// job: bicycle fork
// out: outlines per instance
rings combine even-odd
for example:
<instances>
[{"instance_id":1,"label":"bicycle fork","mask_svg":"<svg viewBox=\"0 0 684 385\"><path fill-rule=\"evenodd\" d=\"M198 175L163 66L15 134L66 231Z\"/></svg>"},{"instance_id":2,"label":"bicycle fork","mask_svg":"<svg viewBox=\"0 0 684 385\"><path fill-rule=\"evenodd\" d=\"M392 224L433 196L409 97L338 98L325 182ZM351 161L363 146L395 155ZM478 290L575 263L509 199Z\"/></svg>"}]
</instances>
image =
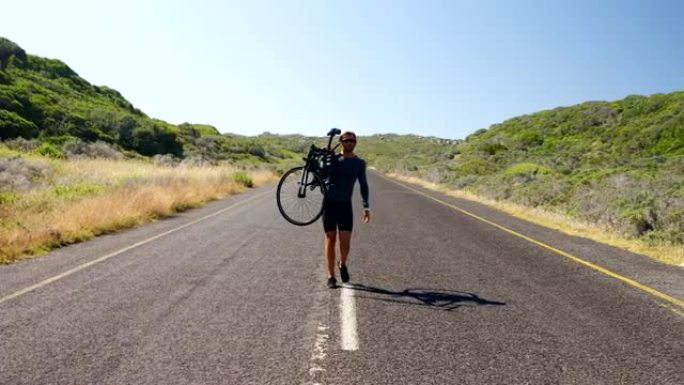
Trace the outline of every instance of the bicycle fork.
<instances>
[{"instance_id":1,"label":"bicycle fork","mask_svg":"<svg viewBox=\"0 0 684 385\"><path fill-rule=\"evenodd\" d=\"M308 169L309 168L305 169L302 175L299 185L297 197L300 198L305 198L306 196L307 183L308 177L308 173L309 173Z\"/></svg>"}]
</instances>

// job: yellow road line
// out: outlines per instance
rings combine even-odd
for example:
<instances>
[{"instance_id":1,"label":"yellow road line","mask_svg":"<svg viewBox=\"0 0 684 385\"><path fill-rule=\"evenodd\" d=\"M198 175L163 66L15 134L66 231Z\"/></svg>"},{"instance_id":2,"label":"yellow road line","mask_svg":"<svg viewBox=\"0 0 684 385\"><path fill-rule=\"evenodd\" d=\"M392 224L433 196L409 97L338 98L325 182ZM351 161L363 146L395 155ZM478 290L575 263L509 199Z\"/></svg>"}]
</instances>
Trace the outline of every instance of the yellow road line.
<instances>
[{"instance_id":1,"label":"yellow road line","mask_svg":"<svg viewBox=\"0 0 684 385\"><path fill-rule=\"evenodd\" d=\"M274 193L270 190L233 204L218 211L165 232L138 242L119 250L90 261L77 266L71 269L27 287L4 297L0 298L0 304L42 287L73 274L84 269L130 250L158 239L200 222L212 217L216 216L228 210L268 194Z\"/></svg>"},{"instance_id":2,"label":"yellow road line","mask_svg":"<svg viewBox=\"0 0 684 385\"><path fill-rule=\"evenodd\" d=\"M398 182L378 173L383 178L389 181L451 208L466 215L488 224L508 233L551 251L604 274L608 276L619 280L627 284L675 305L684 308L684 301L673 297L661 292L595 264L539 241L491 221L458 207L449 203L436 198L419 190Z\"/></svg>"}]
</instances>

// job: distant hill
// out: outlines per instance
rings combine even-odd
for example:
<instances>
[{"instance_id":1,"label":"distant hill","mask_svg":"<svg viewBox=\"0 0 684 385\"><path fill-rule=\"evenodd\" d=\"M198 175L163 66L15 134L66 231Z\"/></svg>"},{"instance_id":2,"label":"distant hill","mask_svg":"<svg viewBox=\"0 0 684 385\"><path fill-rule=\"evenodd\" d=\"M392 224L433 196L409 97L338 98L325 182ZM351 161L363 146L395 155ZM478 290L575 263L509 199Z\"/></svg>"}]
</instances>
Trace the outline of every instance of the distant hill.
<instances>
[{"instance_id":1,"label":"distant hill","mask_svg":"<svg viewBox=\"0 0 684 385\"><path fill-rule=\"evenodd\" d=\"M0 140L6 141L21 138L41 144L40 153L52 156L61 156L67 142L105 143L117 150L132 155L139 154L144 156L167 155L179 158L197 158L210 161L230 160L238 162L279 164L282 160L293 157L293 152L286 149L278 148L259 138L236 135L223 135L212 125L184 123L177 125L149 117L130 103L116 90L103 86L92 85L63 62L27 54L19 45L0 36ZM73 145L67 148L83 148ZM292 140L285 140L288 145Z\"/></svg>"},{"instance_id":2,"label":"distant hill","mask_svg":"<svg viewBox=\"0 0 684 385\"><path fill-rule=\"evenodd\" d=\"M16 44L0 37L0 140L21 137L26 139L70 136L89 141L101 141L119 145L124 148L145 155L163 154L167 153L182 156L183 148L178 137L176 128L168 123L150 118L134 107L117 91L104 86L100 87L90 84L64 63L55 59L48 59L28 54Z\"/></svg>"},{"instance_id":3,"label":"distant hill","mask_svg":"<svg viewBox=\"0 0 684 385\"><path fill-rule=\"evenodd\" d=\"M635 158L650 157L669 157L684 154L684 91L667 94L656 94L648 97L635 95L613 102L589 102L570 107L563 107L514 118L475 133L468 138L468 152L482 152L491 155L501 152L521 152L534 157L571 157L574 163L570 165L565 161L554 163L559 168L593 164L623 165L632 163Z\"/></svg>"},{"instance_id":4,"label":"distant hill","mask_svg":"<svg viewBox=\"0 0 684 385\"><path fill-rule=\"evenodd\" d=\"M457 141L413 136L379 135L363 138L359 143L359 152L382 171L410 175L497 200L514 202L529 207L540 207L596 223L603 223L626 235L664 243L684 244L684 91L646 96L631 96L612 102L588 102L568 107L562 107L513 118L485 129L478 130L463 140Z\"/></svg>"},{"instance_id":5,"label":"distant hill","mask_svg":"<svg viewBox=\"0 0 684 385\"><path fill-rule=\"evenodd\" d=\"M460 141L413 135L386 134L361 137L357 151L373 166L382 171L410 175L497 200L508 201L531 207L539 207L593 222L603 223L626 235L660 243L684 244L684 91L644 96L633 95L617 101L596 101L519 116L477 131ZM248 164L267 164L279 172L299 162L312 141L323 145L322 138L264 133L255 137L219 133L214 126L185 123L176 125L149 117L133 106L118 92L107 87L91 85L61 61L31 55L9 40L0 38L0 139L6 142L30 140L43 144L38 150L49 156L62 156L67 142L76 141L105 143L118 151L146 156L165 154L180 158L214 161L228 160Z\"/></svg>"}]
</instances>

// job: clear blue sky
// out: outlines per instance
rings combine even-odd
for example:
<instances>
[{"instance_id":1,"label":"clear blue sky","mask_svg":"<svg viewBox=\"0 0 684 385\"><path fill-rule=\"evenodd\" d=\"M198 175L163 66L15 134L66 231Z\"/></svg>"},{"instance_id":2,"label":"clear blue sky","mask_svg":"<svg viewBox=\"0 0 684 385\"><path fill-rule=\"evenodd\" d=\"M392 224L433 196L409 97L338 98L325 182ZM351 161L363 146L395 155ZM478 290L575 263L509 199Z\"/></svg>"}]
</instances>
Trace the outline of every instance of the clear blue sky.
<instances>
[{"instance_id":1,"label":"clear blue sky","mask_svg":"<svg viewBox=\"0 0 684 385\"><path fill-rule=\"evenodd\" d=\"M331 127L354 130L363 135L378 133L407 133L461 139L474 131L515 116L590 100L616 100L630 94L664 93L684 89L684 1L525 1L343 1L321 0L312 1L126 0L107 1L77 0L44 1L24 0L3 2L0 35L14 41L31 54L60 59L91 83L116 89L148 115L176 124L184 122L212 124L221 131L252 135L264 132L322 135Z\"/></svg>"}]
</instances>

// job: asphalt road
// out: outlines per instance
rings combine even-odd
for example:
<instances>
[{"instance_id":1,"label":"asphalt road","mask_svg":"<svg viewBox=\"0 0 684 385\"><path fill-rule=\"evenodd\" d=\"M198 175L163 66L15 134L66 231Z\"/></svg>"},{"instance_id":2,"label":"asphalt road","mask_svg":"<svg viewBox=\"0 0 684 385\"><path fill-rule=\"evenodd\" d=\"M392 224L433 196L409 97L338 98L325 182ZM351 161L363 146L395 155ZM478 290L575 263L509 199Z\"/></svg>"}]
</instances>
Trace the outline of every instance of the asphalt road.
<instances>
[{"instance_id":1,"label":"asphalt road","mask_svg":"<svg viewBox=\"0 0 684 385\"><path fill-rule=\"evenodd\" d=\"M352 280L345 288L326 289L321 222L305 227L292 226L279 216L274 200L275 186L261 187L149 225L57 250L44 257L0 267L0 384L534 384L684 384L684 269L656 263L637 255L535 226L483 206L414 187L407 188L371 173L372 222L362 225L358 195L352 249L349 265Z\"/></svg>"}]
</instances>

